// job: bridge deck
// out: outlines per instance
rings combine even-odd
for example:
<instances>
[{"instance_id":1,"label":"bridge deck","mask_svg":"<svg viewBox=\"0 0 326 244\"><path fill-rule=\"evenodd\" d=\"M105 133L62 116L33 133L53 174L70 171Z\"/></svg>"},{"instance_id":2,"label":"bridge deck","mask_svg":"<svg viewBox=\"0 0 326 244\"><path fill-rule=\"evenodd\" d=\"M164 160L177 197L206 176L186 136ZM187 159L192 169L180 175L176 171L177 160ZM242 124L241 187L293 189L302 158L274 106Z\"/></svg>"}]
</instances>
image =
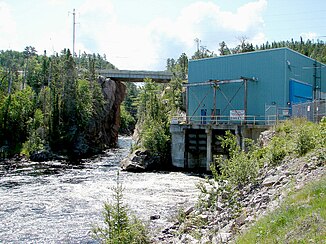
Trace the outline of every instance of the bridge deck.
<instances>
[{"instance_id":1,"label":"bridge deck","mask_svg":"<svg viewBox=\"0 0 326 244\"><path fill-rule=\"evenodd\" d=\"M126 82L143 82L144 78L149 78L158 83L168 83L172 78L172 73L164 71L142 71L122 70L101 70L100 69L99 74L107 78L110 78L114 80Z\"/></svg>"}]
</instances>

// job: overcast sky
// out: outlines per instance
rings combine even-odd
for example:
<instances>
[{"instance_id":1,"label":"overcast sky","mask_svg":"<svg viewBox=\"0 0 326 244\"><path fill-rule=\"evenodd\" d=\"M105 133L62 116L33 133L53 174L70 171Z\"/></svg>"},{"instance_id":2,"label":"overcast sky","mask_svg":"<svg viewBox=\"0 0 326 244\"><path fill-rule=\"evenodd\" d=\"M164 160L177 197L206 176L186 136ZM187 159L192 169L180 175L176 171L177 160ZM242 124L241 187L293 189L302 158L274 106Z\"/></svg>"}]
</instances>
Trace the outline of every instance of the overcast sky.
<instances>
[{"instance_id":1,"label":"overcast sky","mask_svg":"<svg viewBox=\"0 0 326 244\"><path fill-rule=\"evenodd\" d=\"M225 41L229 47L233 47L239 43L238 38L245 36L256 45L268 41L293 40L300 40L300 37L326 41L326 1L322 0L215 0L209 1L183 0L29 0L0 0L0 50L12 49L23 52L25 46L34 46L40 55L45 50L50 54L61 51L64 47L72 49L73 9L76 8L76 53L82 52L106 54L108 60L120 69L147 70L165 70L166 58L178 58L183 51L190 57L196 50L195 38L201 39L201 45L218 54L219 43Z\"/></svg>"}]
</instances>

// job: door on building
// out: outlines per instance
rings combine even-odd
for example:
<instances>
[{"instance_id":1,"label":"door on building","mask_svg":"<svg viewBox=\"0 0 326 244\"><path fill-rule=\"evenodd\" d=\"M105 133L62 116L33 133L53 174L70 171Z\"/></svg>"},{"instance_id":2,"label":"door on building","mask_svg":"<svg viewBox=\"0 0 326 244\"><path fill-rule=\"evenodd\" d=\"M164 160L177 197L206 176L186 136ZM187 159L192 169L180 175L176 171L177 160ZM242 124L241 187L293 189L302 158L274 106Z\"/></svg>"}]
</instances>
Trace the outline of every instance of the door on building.
<instances>
[{"instance_id":1,"label":"door on building","mask_svg":"<svg viewBox=\"0 0 326 244\"><path fill-rule=\"evenodd\" d=\"M201 124L206 124L207 116L206 118L207 114L207 109L201 109Z\"/></svg>"},{"instance_id":2,"label":"door on building","mask_svg":"<svg viewBox=\"0 0 326 244\"><path fill-rule=\"evenodd\" d=\"M313 88L310 84L295 80L291 79L289 85L289 96L291 104L295 104L309 102L313 100Z\"/></svg>"}]
</instances>

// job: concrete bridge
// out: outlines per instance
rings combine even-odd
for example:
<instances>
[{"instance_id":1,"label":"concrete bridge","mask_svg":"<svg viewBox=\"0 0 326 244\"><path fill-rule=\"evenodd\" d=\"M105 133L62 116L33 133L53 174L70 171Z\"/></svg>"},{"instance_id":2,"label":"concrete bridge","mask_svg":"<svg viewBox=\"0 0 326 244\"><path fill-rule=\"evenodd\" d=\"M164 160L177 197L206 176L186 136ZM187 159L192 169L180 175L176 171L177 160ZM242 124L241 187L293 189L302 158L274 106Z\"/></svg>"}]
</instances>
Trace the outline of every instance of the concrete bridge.
<instances>
[{"instance_id":1,"label":"concrete bridge","mask_svg":"<svg viewBox=\"0 0 326 244\"><path fill-rule=\"evenodd\" d=\"M113 80L127 82L143 82L145 78L149 78L158 83L168 83L172 78L172 73L164 71L142 71L122 70L100 70L99 73L102 76L113 79Z\"/></svg>"}]
</instances>

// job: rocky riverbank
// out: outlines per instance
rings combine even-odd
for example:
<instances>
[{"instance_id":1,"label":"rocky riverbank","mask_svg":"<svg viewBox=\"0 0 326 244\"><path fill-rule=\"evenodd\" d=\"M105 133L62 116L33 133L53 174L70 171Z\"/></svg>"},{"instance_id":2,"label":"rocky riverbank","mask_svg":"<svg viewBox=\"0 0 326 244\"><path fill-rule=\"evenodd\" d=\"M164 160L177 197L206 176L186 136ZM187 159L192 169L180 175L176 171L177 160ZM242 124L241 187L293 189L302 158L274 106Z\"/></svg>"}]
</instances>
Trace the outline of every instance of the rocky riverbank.
<instances>
[{"instance_id":1,"label":"rocky riverbank","mask_svg":"<svg viewBox=\"0 0 326 244\"><path fill-rule=\"evenodd\" d=\"M154 243L227 243L232 242L237 235L245 230L249 227L257 220L269 212L274 210L280 206L284 199L290 192L300 189L309 182L325 177L325 158L316 156L311 153L304 157L298 158L292 158L288 157L284 159L282 164L276 167L271 167L265 166L260 172L257 184L250 184L241 189L237 194L232 194L233 189L226 190L224 186L213 181L205 182L202 189L204 189L200 199L201 203L211 203L212 197L217 196L214 206L202 204L190 207L184 211L182 221L178 221L164 229L161 234L155 237ZM326 149L321 149L318 155L326 155Z\"/></svg>"}]
</instances>

